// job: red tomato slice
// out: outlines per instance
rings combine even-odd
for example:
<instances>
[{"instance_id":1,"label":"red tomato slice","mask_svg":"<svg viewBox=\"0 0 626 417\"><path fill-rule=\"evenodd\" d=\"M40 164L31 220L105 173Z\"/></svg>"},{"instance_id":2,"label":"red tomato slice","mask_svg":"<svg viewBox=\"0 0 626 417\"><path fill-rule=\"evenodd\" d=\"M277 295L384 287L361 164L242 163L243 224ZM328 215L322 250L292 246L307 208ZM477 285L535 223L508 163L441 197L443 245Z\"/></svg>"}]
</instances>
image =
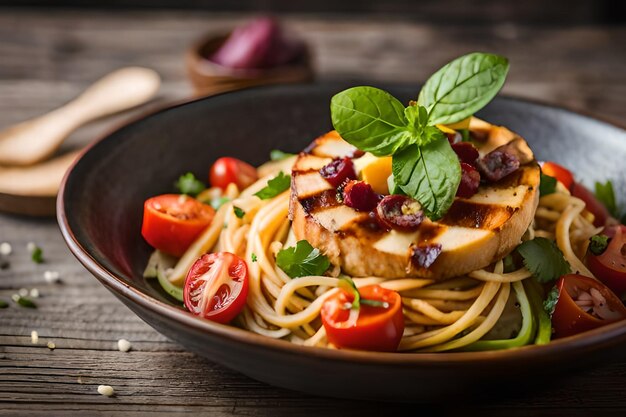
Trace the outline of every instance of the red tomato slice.
<instances>
[{"instance_id":1,"label":"red tomato slice","mask_svg":"<svg viewBox=\"0 0 626 417\"><path fill-rule=\"evenodd\" d=\"M604 233L612 237L606 249L602 254L597 256L589 252L586 259L588 267L595 276L619 296L626 294L626 226L622 226L610 228Z\"/></svg>"},{"instance_id":2,"label":"red tomato slice","mask_svg":"<svg viewBox=\"0 0 626 417\"><path fill-rule=\"evenodd\" d=\"M608 288L600 282L588 277L574 274L562 276L557 283L557 288L559 292L559 298L552 317L552 325L554 329L555 337L564 337L576 334L606 325L626 318L626 308L615 294Z\"/></svg>"},{"instance_id":3,"label":"red tomato slice","mask_svg":"<svg viewBox=\"0 0 626 417\"><path fill-rule=\"evenodd\" d=\"M211 206L204 204L193 198L187 196L175 194L166 194L150 198L145 201L142 228L142 234L144 238L150 245L159 250L178 257L182 255L195 239L212 221L215 211Z\"/></svg>"},{"instance_id":4,"label":"red tomato slice","mask_svg":"<svg viewBox=\"0 0 626 417\"><path fill-rule=\"evenodd\" d=\"M560 182L568 189L570 188L574 181L572 173L566 168L554 162L549 161L543 163L541 167L543 173L549 176L556 178Z\"/></svg>"},{"instance_id":5,"label":"red tomato slice","mask_svg":"<svg viewBox=\"0 0 626 417\"><path fill-rule=\"evenodd\" d=\"M574 182L570 189L572 195L584 201L586 205L586 209L594 215L594 226L601 227L605 225L608 218L610 218L610 214L605 206L599 201L597 199L593 193L580 183Z\"/></svg>"},{"instance_id":6,"label":"red tomato slice","mask_svg":"<svg viewBox=\"0 0 626 417\"><path fill-rule=\"evenodd\" d=\"M248 292L248 270L245 261L230 252L218 252L220 253L205 254L194 263L187 275L184 287L184 302L187 309L193 314L218 323L226 324L233 320L241 311L245 305Z\"/></svg>"},{"instance_id":7,"label":"red tomato slice","mask_svg":"<svg viewBox=\"0 0 626 417\"><path fill-rule=\"evenodd\" d=\"M258 180L258 174L256 168L245 162L235 158L229 157L222 157L215 161L210 170L209 179L211 185L219 188L224 189L231 183L235 183L240 190L242 190Z\"/></svg>"},{"instance_id":8,"label":"red tomato slice","mask_svg":"<svg viewBox=\"0 0 626 417\"><path fill-rule=\"evenodd\" d=\"M354 295L342 289L335 295L329 298L322 306L321 317L329 342L340 348L346 348L375 351L396 351L404 330L404 320L402 312L401 297L397 292L385 289L377 285L371 285L358 289L362 299L381 301L387 303L388 307L374 307L361 304L356 324L350 320L350 309L345 306L353 302Z\"/></svg>"}]
</instances>

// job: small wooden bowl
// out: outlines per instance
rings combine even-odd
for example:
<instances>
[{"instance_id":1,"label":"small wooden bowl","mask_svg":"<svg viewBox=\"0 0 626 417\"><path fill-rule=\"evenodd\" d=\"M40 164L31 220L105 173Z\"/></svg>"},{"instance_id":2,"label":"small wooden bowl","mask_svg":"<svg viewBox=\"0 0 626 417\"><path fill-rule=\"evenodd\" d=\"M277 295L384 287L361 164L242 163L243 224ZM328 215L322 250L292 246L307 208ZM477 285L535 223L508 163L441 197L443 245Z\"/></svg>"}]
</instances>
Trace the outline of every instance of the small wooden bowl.
<instances>
[{"instance_id":1,"label":"small wooden bowl","mask_svg":"<svg viewBox=\"0 0 626 417\"><path fill-rule=\"evenodd\" d=\"M258 85L307 82L313 80L313 72L308 48L306 47L300 58L292 63L268 69L234 69L222 66L208 59L227 39L229 35L218 35L212 34L202 38L187 50L185 59L187 71L197 96L210 95L228 91L236 90Z\"/></svg>"}]
</instances>

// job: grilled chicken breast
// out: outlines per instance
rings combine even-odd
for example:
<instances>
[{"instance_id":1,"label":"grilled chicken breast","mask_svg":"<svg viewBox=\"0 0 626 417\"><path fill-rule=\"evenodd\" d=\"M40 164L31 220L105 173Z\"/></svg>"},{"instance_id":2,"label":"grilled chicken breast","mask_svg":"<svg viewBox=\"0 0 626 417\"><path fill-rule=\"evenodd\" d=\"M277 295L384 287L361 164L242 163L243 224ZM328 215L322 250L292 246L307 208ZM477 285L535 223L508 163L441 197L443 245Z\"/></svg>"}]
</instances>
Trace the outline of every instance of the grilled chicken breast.
<instances>
[{"instance_id":1,"label":"grilled chicken breast","mask_svg":"<svg viewBox=\"0 0 626 417\"><path fill-rule=\"evenodd\" d=\"M447 214L436 222L425 219L416 231L404 232L382 229L369 213L357 211L341 203L336 196L337 191L320 175L319 170L335 158L353 155L356 149L340 138L336 132L331 132L315 140L308 150L298 156L292 170L290 217L297 240L305 239L318 248L345 273L355 277L376 276L388 278L409 277L424 277L438 280L460 275L485 267L503 257L516 247L532 221L538 203L539 193L540 170L529 147L520 136L503 127L491 125L474 117L469 125L472 135L483 140L474 142L481 157L504 144L514 148L520 156L521 166L517 171L494 183L481 185L477 193L468 199L457 197ZM412 248L416 245L441 244L441 253L428 268L416 267L411 260ZM359 159L354 159L355 167L359 166ZM372 157L368 153L360 158Z\"/></svg>"}]
</instances>

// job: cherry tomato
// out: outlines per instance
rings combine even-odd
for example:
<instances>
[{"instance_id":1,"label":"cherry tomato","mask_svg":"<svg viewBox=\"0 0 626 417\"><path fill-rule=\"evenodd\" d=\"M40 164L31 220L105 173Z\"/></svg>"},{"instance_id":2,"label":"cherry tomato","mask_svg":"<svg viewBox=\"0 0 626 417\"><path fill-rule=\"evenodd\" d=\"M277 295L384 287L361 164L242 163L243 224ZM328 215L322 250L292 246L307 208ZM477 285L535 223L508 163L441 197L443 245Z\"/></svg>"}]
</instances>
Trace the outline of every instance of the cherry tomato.
<instances>
[{"instance_id":1,"label":"cherry tomato","mask_svg":"<svg viewBox=\"0 0 626 417\"><path fill-rule=\"evenodd\" d=\"M193 314L218 323L226 324L233 320L241 311L246 303L248 291L248 270L245 261L230 252L218 252L204 255L195 262L188 273L186 278L183 292L185 306Z\"/></svg>"},{"instance_id":2,"label":"cherry tomato","mask_svg":"<svg viewBox=\"0 0 626 417\"><path fill-rule=\"evenodd\" d=\"M401 297L397 292L385 289L377 285L371 285L358 289L362 299L375 300L387 303L388 307L375 307L361 304L356 322L350 320L350 309L345 307L353 302L355 296L347 291L341 290L335 295L329 298L322 306L321 317L329 342L340 348L346 348L375 351L395 351L400 343L404 329L404 320L402 312Z\"/></svg>"},{"instance_id":3,"label":"cherry tomato","mask_svg":"<svg viewBox=\"0 0 626 417\"><path fill-rule=\"evenodd\" d=\"M240 190L242 190L258 180L258 174L256 168L245 162L235 158L229 157L223 157L216 160L210 169L209 180L211 185L219 188L224 189L231 183L235 183Z\"/></svg>"},{"instance_id":4,"label":"cherry tomato","mask_svg":"<svg viewBox=\"0 0 626 417\"><path fill-rule=\"evenodd\" d=\"M588 251L586 260L588 267L595 276L619 296L626 294L626 226L620 226L607 229L606 234L612 237L605 251L600 255L595 255Z\"/></svg>"},{"instance_id":5,"label":"cherry tomato","mask_svg":"<svg viewBox=\"0 0 626 417\"><path fill-rule=\"evenodd\" d=\"M556 337L565 337L603 326L626 318L626 308L615 294L608 288L600 282L585 276L573 274L562 276L557 283L557 288L559 292L559 297L552 318L552 324Z\"/></svg>"},{"instance_id":6,"label":"cherry tomato","mask_svg":"<svg viewBox=\"0 0 626 417\"><path fill-rule=\"evenodd\" d=\"M549 176L556 178L560 182L568 189L573 185L574 179L572 173L566 168L554 162L547 161L543 163L541 168L543 173Z\"/></svg>"},{"instance_id":7,"label":"cherry tomato","mask_svg":"<svg viewBox=\"0 0 626 417\"><path fill-rule=\"evenodd\" d=\"M149 244L160 251L179 257L183 254L200 233L210 224L216 212L211 206L204 204L193 198L187 196L175 194L166 194L150 198L145 201L142 228L142 235Z\"/></svg>"},{"instance_id":8,"label":"cherry tomato","mask_svg":"<svg viewBox=\"0 0 626 417\"><path fill-rule=\"evenodd\" d=\"M584 201L586 205L586 209L594 215L594 226L601 227L605 225L608 218L610 218L610 214L605 206L599 201L597 199L593 193L580 183L573 182L570 189L572 195Z\"/></svg>"}]
</instances>

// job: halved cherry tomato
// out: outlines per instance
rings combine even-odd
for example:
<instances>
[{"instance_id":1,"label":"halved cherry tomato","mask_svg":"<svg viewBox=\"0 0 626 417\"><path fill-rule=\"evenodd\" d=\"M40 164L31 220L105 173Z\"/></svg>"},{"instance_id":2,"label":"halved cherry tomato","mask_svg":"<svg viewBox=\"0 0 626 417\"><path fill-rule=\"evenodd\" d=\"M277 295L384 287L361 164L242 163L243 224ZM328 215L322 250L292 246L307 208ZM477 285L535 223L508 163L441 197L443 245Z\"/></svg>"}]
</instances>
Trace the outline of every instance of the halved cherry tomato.
<instances>
[{"instance_id":1,"label":"halved cherry tomato","mask_svg":"<svg viewBox=\"0 0 626 417\"><path fill-rule=\"evenodd\" d=\"M610 218L610 214L606 207L599 201L591 191L581 184L576 182L573 182L570 189L571 194L585 202L585 208L594 215L593 225L597 227L601 227L605 225L608 218Z\"/></svg>"},{"instance_id":2,"label":"halved cherry tomato","mask_svg":"<svg viewBox=\"0 0 626 417\"><path fill-rule=\"evenodd\" d=\"M602 254L597 256L590 252L588 253L586 258L587 264L592 273L601 281L619 296L626 294L626 226L621 225L612 228L608 228L604 233L610 237L611 239L606 249Z\"/></svg>"},{"instance_id":3,"label":"halved cherry tomato","mask_svg":"<svg viewBox=\"0 0 626 417\"><path fill-rule=\"evenodd\" d=\"M187 309L193 314L218 323L226 324L233 320L241 311L245 305L248 292L248 270L245 261L230 252L218 252L220 253L205 254L194 263L187 275L184 287L184 302Z\"/></svg>"},{"instance_id":4,"label":"halved cherry tomato","mask_svg":"<svg viewBox=\"0 0 626 417\"><path fill-rule=\"evenodd\" d=\"M223 157L216 160L210 169L209 180L211 185L219 188L224 189L231 183L235 183L240 190L242 190L258 180L258 174L256 168L249 164L236 158L228 157Z\"/></svg>"},{"instance_id":5,"label":"halved cherry tomato","mask_svg":"<svg viewBox=\"0 0 626 417\"><path fill-rule=\"evenodd\" d=\"M626 308L615 294L608 288L600 282L585 276L573 274L562 276L557 283L557 288L559 292L559 297L552 318L552 324L556 337L564 337L576 334L606 325L626 318Z\"/></svg>"},{"instance_id":6,"label":"halved cherry tomato","mask_svg":"<svg viewBox=\"0 0 626 417\"><path fill-rule=\"evenodd\" d=\"M344 290L340 290L337 294L329 298L322 306L321 315L322 321L326 331L328 341L338 347L374 351L396 351L404 330L404 322L401 304L401 297L397 292L385 289L377 285L371 285L358 289L362 299L375 300L387 303L387 307L375 307L361 304L356 322L350 320L350 307L346 307L354 301L354 295Z\"/></svg>"},{"instance_id":7,"label":"halved cherry tomato","mask_svg":"<svg viewBox=\"0 0 626 417\"><path fill-rule=\"evenodd\" d=\"M542 164L541 168L543 173L549 176L556 178L560 182L569 190L574 181L574 178L571 172L566 168L554 162L548 161Z\"/></svg>"},{"instance_id":8,"label":"halved cherry tomato","mask_svg":"<svg viewBox=\"0 0 626 417\"><path fill-rule=\"evenodd\" d=\"M184 195L172 194L166 194L150 198L145 201L142 228L142 234L145 240L153 247L163 252L180 257L197 237L212 221L215 211L211 206L204 204L193 198Z\"/></svg>"}]
</instances>

